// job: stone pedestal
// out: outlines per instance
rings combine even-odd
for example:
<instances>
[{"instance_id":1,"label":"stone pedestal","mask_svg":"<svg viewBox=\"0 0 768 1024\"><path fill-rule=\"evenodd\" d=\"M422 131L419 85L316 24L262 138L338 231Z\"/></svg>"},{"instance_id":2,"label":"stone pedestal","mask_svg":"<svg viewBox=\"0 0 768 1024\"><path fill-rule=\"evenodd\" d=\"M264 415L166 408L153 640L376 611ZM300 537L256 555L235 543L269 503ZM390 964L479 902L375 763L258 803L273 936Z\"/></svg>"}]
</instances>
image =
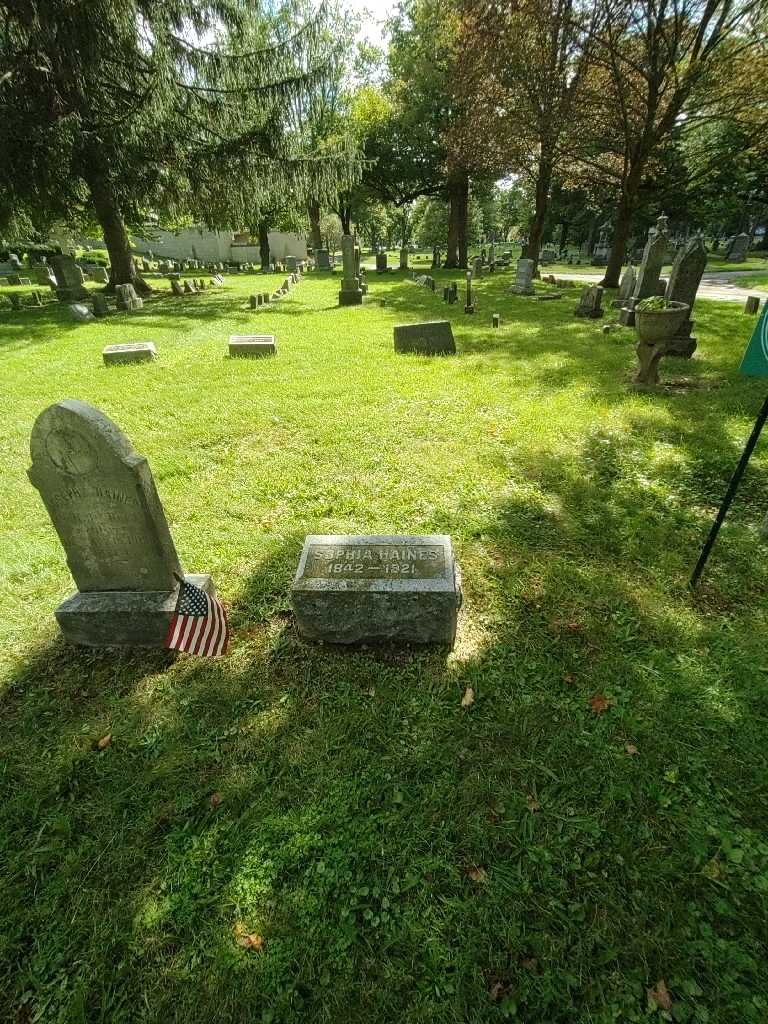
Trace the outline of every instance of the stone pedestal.
<instances>
[{"instance_id":1,"label":"stone pedestal","mask_svg":"<svg viewBox=\"0 0 768 1024\"><path fill-rule=\"evenodd\" d=\"M341 644L389 642L454 646L458 613L462 600L460 578L449 537L444 535L416 536L310 536L306 538L296 576L291 591L291 599L299 631L309 639Z\"/></svg>"},{"instance_id":2,"label":"stone pedestal","mask_svg":"<svg viewBox=\"0 0 768 1024\"><path fill-rule=\"evenodd\" d=\"M55 617L65 639L72 643L95 647L123 646L148 647L163 647L178 600L178 588L168 592L132 591L76 593L64 601L55 611ZM185 575L186 581L215 597L215 590L211 577L206 574Z\"/></svg>"}]
</instances>

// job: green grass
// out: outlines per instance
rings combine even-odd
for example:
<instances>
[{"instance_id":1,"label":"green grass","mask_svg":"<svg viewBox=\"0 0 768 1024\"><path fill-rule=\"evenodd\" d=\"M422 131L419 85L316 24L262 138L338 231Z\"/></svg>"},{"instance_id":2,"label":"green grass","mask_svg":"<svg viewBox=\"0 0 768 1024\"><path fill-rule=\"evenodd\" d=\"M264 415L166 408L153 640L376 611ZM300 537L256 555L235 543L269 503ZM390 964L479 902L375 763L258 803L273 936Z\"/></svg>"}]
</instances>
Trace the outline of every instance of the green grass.
<instances>
[{"instance_id":1,"label":"green grass","mask_svg":"<svg viewBox=\"0 0 768 1024\"><path fill-rule=\"evenodd\" d=\"M3 765L0 811L0 1018L15 1021L343 1022L593 1024L660 1019L645 992L663 978L674 999L673 1020L725 1024L763 1024L768 1013L766 960L768 879L768 559L756 527L766 511L768 460L759 446L697 596L687 594L686 579L766 389L736 373L751 324L729 303L697 303L699 351L691 363L663 362L667 390L638 394L627 385L635 362L631 335L573 318L573 294L550 304L505 295L511 274L482 279L474 318L396 275L370 275L370 297L365 307L337 309L338 277L309 276L280 304L258 314L245 308L254 278L229 278L224 288L179 300L166 294L139 313L76 326L58 305L1 316L0 357L6 398L2 413L0 688ZM38 496L26 479L30 429L41 409L66 396L90 401L116 420L150 462L185 569L211 572L230 611L235 640L229 658L213 664L168 654L73 650L58 639L52 610L72 589L63 554ZM464 573L465 602L455 651L340 651L303 642L293 628L288 596L303 537L309 532L450 532ZM454 322L458 356L432 359L393 354L393 324L448 314ZM278 357L257 362L224 358L229 332L276 333ZM154 364L105 368L100 353L107 342L154 339L160 356ZM241 931L264 937L261 951L237 945ZM595 693L611 701L603 715L591 710ZM459 704L467 686L476 692L472 708ZM109 732L113 745L98 753L94 742Z\"/></svg>"},{"instance_id":2,"label":"green grass","mask_svg":"<svg viewBox=\"0 0 768 1024\"><path fill-rule=\"evenodd\" d=\"M761 274L746 274L734 279L733 283L742 288L752 288L768 290L768 268Z\"/></svg>"}]
</instances>

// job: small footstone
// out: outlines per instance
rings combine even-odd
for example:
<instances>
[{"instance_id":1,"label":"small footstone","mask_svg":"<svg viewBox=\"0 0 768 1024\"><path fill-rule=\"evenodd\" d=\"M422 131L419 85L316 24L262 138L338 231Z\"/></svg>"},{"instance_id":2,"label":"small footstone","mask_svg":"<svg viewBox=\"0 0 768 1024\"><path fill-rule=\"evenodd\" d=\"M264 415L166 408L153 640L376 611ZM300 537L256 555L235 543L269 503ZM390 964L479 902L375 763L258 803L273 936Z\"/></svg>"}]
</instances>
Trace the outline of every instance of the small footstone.
<instances>
[{"instance_id":1,"label":"small footstone","mask_svg":"<svg viewBox=\"0 0 768 1024\"><path fill-rule=\"evenodd\" d=\"M256 309L259 304L260 306L260 296L254 295L250 295L249 299L250 309Z\"/></svg>"},{"instance_id":2,"label":"small footstone","mask_svg":"<svg viewBox=\"0 0 768 1024\"><path fill-rule=\"evenodd\" d=\"M493 314L492 320L492 324L494 328L499 328L501 319L499 314Z\"/></svg>"},{"instance_id":3,"label":"small footstone","mask_svg":"<svg viewBox=\"0 0 768 1024\"><path fill-rule=\"evenodd\" d=\"M394 345L395 351L400 353L411 352L426 354L455 354L456 348L450 321L432 321L423 323L399 325L394 327Z\"/></svg>"},{"instance_id":4,"label":"small footstone","mask_svg":"<svg viewBox=\"0 0 768 1024\"><path fill-rule=\"evenodd\" d=\"M744 313L749 314L755 314L759 311L760 299L758 296L749 296L746 301L744 309Z\"/></svg>"},{"instance_id":5,"label":"small footstone","mask_svg":"<svg viewBox=\"0 0 768 1024\"><path fill-rule=\"evenodd\" d=\"M342 644L395 641L415 644L434 643L454 646L458 613L462 600L460 578L449 537L445 535L413 536L325 536L310 535L306 539L290 595L299 631L309 639Z\"/></svg>"},{"instance_id":6,"label":"small footstone","mask_svg":"<svg viewBox=\"0 0 768 1024\"><path fill-rule=\"evenodd\" d=\"M156 346L151 342L134 342L107 346L103 350L103 360L106 365L153 361L157 355Z\"/></svg>"},{"instance_id":7,"label":"small footstone","mask_svg":"<svg viewBox=\"0 0 768 1024\"><path fill-rule=\"evenodd\" d=\"M275 336L267 335L263 336L255 335L232 335L229 339L229 356L234 357L259 357L277 354Z\"/></svg>"}]
</instances>

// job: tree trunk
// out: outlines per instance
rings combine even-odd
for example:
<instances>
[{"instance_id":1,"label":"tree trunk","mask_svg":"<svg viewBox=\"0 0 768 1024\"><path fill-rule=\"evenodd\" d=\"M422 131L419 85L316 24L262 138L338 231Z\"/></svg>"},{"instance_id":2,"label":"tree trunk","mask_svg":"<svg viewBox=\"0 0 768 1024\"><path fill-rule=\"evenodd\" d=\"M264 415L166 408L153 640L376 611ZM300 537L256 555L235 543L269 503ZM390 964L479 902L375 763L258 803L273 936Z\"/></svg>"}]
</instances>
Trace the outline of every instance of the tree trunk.
<instances>
[{"instance_id":1,"label":"tree trunk","mask_svg":"<svg viewBox=\"0 0 768 1024\"><path fill-rule=\"evenodd\" d=\"M467 268L467 229L469 186L468 175L460 172L449 180L448 185L449 212L446 260L444 264L446 268Z\"/></svg>"},{"instance_id":2,"label":"tree trunk","mask_svg":"<svg viewBox=\"0 0 768 1024\"><path fill-rule=\"evenodd\" d=\"M534 276L537 271L540 251L545 221L548 209L552 177L552 167L548 161L540 160L536 184L534 213L530 224L526 249L526 258L532 260L534 264L533 270Z\"/></svg>"},{"instance_id":3,"label":"tree trunk","mask_svg":"<svg viewBox=\"0 0 768 1024\"><path fill-rule=\"evenodd\" d=\"M627 245L630 235L633 210L636 191L631 196L625 187L619 200L614 226L614 232L611 247L604 277L601 283L603 287L617 288L619 286L621 270L626 255Z\"/></svg>"},{"instance_id":4,"label":"tree trunk","mask_svg":"<svg viewBox=\"0 0 768 1024\"><path fill-rule=\"evenodd\" d=\"M259 244L261 267L262 271L268 270L270 265L270 250L268 234L269 232L269 226L267 221L261 221L258 228Z\"/></svg>"},{"instance_id":5,"label":"tree trunk","mask_svg":"<svg viewBox=\"0 0 768 1024\"><path fill-rule=\"evenodd\" d=\"M320 224L320 205L316 200L310 199L307 205L307 209L310 225L310 240L313 250L322 248L322 244Z\"/></svg>"},{"instance_id":6,"label":"tree trunk","mask_svg":"<svg viewBox=\"0 0 768 1024\"><path fill-rule=\"evenodd\" d=\"M105 244L110 260L110 279L103 291L113 293L116 285L131 284L139 295L151 294L152 288L136 270L128 234L108 177L97 172L89 176L87 181L97 219L103 231Z\"/></svg>"}]
</instances>

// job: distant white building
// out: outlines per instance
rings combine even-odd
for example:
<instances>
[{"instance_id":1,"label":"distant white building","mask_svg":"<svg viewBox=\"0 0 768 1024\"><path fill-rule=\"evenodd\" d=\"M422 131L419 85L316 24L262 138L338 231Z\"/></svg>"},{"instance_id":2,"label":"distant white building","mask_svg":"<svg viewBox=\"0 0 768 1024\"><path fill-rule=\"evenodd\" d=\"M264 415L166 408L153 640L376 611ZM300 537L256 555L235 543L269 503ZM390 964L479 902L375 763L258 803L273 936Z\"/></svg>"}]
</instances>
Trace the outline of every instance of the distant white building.
<instances>
[{"instance_id":1,"label":"distant white building","mask_svg":"<svg viewBox=\"0 0 768 1024\"><path fill-rule=\"evenodd\" d=\"M190 258L209 262L260 263L259 246L250 244L250 234L193 227L176 232L154 227L152 233L158 237L152 239L133 236L135 252L144 255L151 251L155 258L185 259ZM281 261L287 256L295 256L301 259L307 259L306 237L300 233L269 232L270 257Z\"/></svg>"}]
</instances>

